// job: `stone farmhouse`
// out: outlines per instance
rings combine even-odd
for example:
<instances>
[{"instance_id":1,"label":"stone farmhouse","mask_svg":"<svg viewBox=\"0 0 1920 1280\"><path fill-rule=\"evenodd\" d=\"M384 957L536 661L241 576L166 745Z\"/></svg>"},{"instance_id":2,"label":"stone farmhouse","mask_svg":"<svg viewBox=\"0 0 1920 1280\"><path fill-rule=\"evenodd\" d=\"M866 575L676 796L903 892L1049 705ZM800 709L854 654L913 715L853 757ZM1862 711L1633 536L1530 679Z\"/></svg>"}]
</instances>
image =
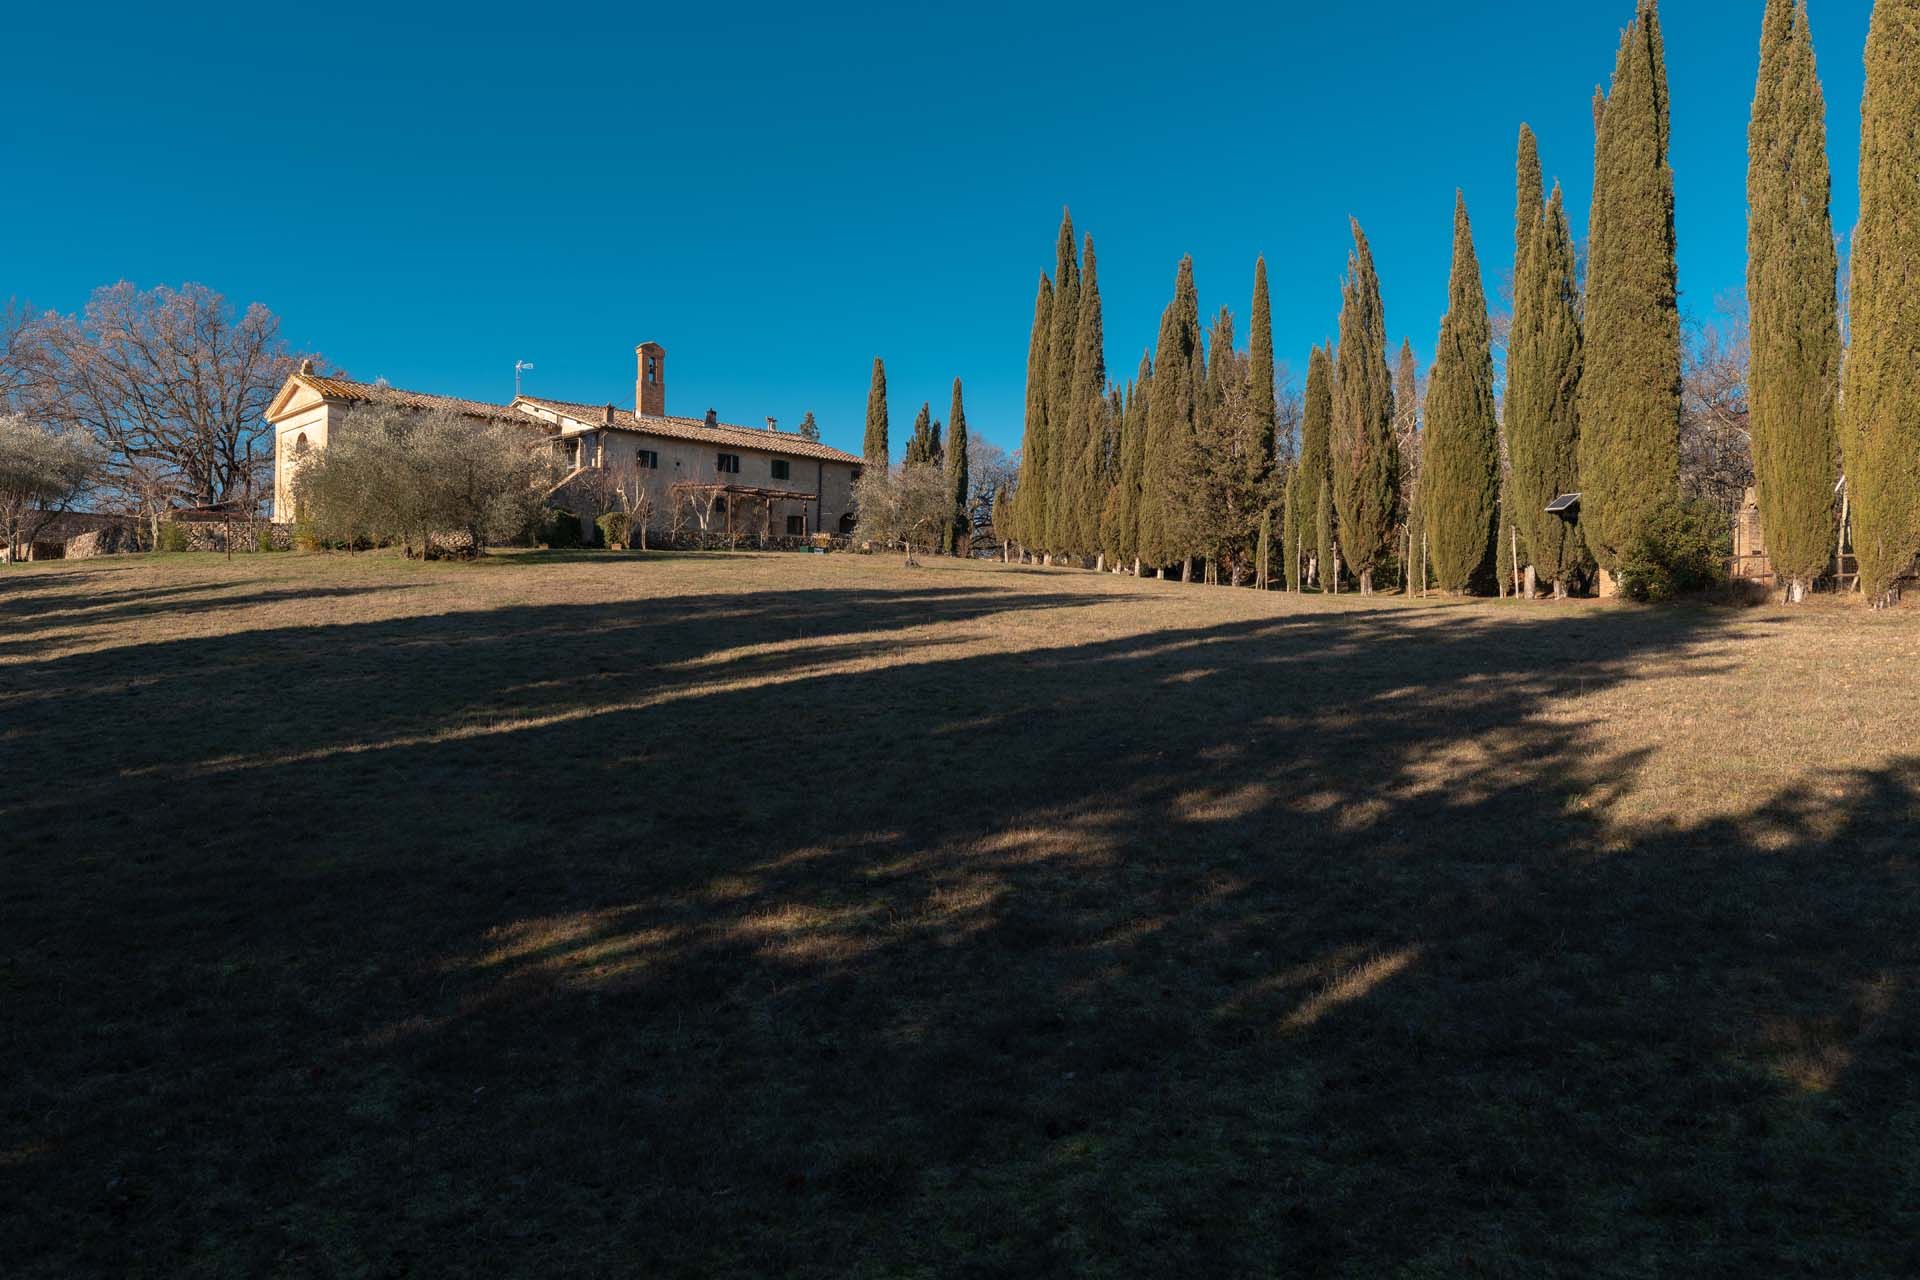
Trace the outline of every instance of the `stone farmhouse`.
<instances>
[{"instance_id":1,"label":"stone farmhouse","mask_svg":"<svg viewBox=\"0 0 1920 1280\"><path fill-rule=\"evenodd\" d=\"M648 527L659 532L684 527L792 537L853 530L853 492L863 459L774 427L754 428L721 423L712 409L702 418L677 417L666 413L665 348L651 341L637 347L634 410L523 395L501 405L317 375L308 363L288 378L265 413L277 437L273 521L286 524L296 519L290 482L303 457L351 426L353 412L373 405L420 411L445 410L481 422L502 422L527 429L530 445L552 449L564 473L551 501L578 508L596 479L617 478L645 493Z\"/></svg>"}]
</instances>

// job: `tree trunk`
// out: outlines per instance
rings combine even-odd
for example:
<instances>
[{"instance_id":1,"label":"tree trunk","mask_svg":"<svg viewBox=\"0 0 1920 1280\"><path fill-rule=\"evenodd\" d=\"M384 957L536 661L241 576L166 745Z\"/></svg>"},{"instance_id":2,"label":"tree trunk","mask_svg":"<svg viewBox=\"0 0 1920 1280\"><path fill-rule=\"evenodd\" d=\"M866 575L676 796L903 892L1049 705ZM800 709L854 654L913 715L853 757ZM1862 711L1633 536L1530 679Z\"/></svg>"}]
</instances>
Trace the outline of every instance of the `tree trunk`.
<instances>
[{"instance_id":1,"label":"tree trunk","mask_svg":"<svg viewBox=\"0 0 1920 1280\"><path fill-rule=\"evenodd\" d=\"M1803 603L1807 594L1805 579L1795 578L1789 580L1786 590L1786 603L1795 604Z\"/></svg>"},{"instance_id":2,"label":"tree trunk","mask_svg":"<svg viewBox=\"0 0 1920 1280\"><path fill-rule=\"evenodd\" d=\"M1195 560L1191 555L1183 560L1181 582L1190 584L1193 579Z\"/></svg>"},{"instance_id":3,"label":"tree trunk","mask_svg":"<svg viewBox=\"0 0 1920 1280\"><path fill-rule=\"evenodd\" d=\"M1523 577L1523 598L1530 600L1535 598L1537 593L1537 580L1535 567L1530 564L1525 567Z\"/></svg>"},{"instance_id":4,"label":"tree trunk","mask_svg":"<svg viewBox=\"0 0 1920 1280\"><path fill-rule=\"evenodd\" d=\"M1371 596L1373 592L1373 571L1369 569L1361 571L1360 578L1360 591L1363 596Z\"/></svg>"},{"instance_id":5,"label":"tree trunk","mask_svg":"<svg viewBox=\"0 0 1920 1280\"><path fill-rule=\"evenodd\" d=\"M1611 572L1602 567L1598 569L1597 592L1600 598L1617 598L1619 594L1618 585L1616 580Z\"/></svg>"}]
</instances>

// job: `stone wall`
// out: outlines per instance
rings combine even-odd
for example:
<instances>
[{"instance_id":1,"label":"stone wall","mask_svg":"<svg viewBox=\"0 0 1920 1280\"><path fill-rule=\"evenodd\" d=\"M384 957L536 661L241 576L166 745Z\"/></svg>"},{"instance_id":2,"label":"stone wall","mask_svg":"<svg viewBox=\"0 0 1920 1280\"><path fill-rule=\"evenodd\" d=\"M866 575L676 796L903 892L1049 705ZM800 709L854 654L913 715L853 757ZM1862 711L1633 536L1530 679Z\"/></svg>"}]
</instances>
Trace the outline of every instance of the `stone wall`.
<instances>
[{"instance_id":1,"label":"stone wall","mask_svg":"<svg viewBox=\"0 0 1920 1280\"><path fill-rule=\"evenodd\" d=\"M144 550L138 533L131 525L105 528L79 535L67 541L64 551L66 559L87 559L105 555L128 554Z\"/></svg>"},{"instance_id":2,"label":"stone wall","mask_svg":"<svg viewBox=\"0 0 1920 1280\"><path fill-rule=\"evenodd\" d=\"M254 552L261 549L290 550L293 544L292 525L263 522L171 521L170 527L181 530L186 538L186 551L226 553L230 535L234 553ZM263 538L266 542L265 549L260 545Z\"/></svg>"}]
</instances>

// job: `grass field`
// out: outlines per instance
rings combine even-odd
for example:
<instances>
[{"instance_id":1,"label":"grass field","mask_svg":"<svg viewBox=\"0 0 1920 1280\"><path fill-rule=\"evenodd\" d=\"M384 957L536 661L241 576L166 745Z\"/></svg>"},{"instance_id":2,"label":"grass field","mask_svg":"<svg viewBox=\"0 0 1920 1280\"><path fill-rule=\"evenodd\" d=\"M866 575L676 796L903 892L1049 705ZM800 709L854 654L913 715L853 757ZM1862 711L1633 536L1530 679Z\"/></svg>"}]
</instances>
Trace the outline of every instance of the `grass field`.
<instances>
[{"instance_id":1,"label":"grass field","mask_svg":"<svg viewBox=\"0 0 1920 1280\"><path fill-rule=\"evenodd\" d=\"M379 557L174 557L0 570L0 1274L143 1275L1915 1275L1920 1267L1920 613L1306 599L1014 567L834 557L575 555L427 566Z\"/></svg>"}]
</instances>

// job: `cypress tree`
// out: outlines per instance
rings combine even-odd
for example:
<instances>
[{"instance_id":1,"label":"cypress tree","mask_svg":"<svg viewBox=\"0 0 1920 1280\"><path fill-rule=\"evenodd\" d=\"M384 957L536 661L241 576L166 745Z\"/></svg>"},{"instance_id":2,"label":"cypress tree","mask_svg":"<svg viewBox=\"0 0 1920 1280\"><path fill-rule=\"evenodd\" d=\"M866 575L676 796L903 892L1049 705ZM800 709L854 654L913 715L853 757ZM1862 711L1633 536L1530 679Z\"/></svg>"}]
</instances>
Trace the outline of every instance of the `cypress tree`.
<instances>
[{"instance_id":1,"label":"cypress tree","mask_svg":"<svg viewBox=\"0 0 1920 1280\"><path fill-rule=\"evenodd\" d=\"M1622 37L1610 91L1599 108L1590 235L1584 361L1579 407L1582 526L1588 546L1610 575L1629 541L1649 517L1677 493L1681 393L1680 327L1675 256L1673 178L1669 162L1669 99L1656 0L1640 0L1635 18Z\"/></svg>"},{"instance_id":2,"label":"cypress tree","mask_svg":"<svg viewBox=\"0 0 1920 1280\"><path fill-rule=\"evenodd\" d=\"M1049 365L1047 383L1048 454L1046 516L1041 547L1050 553L1068 550L1064 540L1074 520L1070 507L1074 486L1073 477L1079 453L1072 436L1075 389L1073 375L1077 352L1076 339L1080 305L1080 267L1070 212L1064 211L1056 248L1055 296L1049 339Z\"/></svg>"},{"instance_id":3,"label":"cypress tree","mask_svg":"<svg viewBox=\"0 0 1920 1280\"><path fill-rule=\"evenodd\" d=\"M1137 555L1149 566L1161 567L1187 554L1181 496L1184 489L1184 468L1194 427L1197 395L1196 370L1201 360L1197 294L1190 257L1183 257L1177 272L1175 296L1163 313L1153 368L1142 473Z\"/></svg>"},{"instance_id":4,"label":"cypress tree","mask_svg":"<svg viewBox=\"0 0 1920 1280\"><path fill-rule=\"evenodd\" d=\"M1575 247L1560 188L1556 182L1544 215L1535 219L1520 275L1516 276L1514 318L1509 342L1506 432L1510 462L1503 519L1520 529L1525 554L1539 578L1553 584L1556 597L1565 597L1568 582L1584 559L1578 531L1544 509L1558 496L1579 489L1579 388L1582 365L1582 341Z\"/></svg>"},{"instance_id":5,"label":"cypress tree","mask_svg":"<svg viewBox=\"0 0 1920 1280\"><path fill-rule=\"evenodd\" d=\"M1845 363L1842 411L1843 448L1861 588L1876 605L1887 602L1920 548L1920 385L1914 378L1920 363L1920 286L1912 265L1920 259L1920 136L1913 123L1920 118L1920 0L1876 0L1867 39L1860 170L1861 209L1851 253L1851 347Z\"/></svg>"},{"instance_id":6,"label":"cypress tree","mask_svg":"<svg viewBox=\"0 0 1920 1280\"><path fill-rule=\"evenodd\" d=\"M1760 67L1749 133L1749 197L1750 436L1758 499L1769 557L1790 601L1799 601L1831 562L1834 545L1833 499L1836 449L1835 404L1839 363L1837 260L1832 228L1823 100L1805 3L1769 0L1763 20Z\"/></svg>"},{"instance_id":7,"label":"cypress tree","mask_svg":"<svg viewBox=\"0 0 1920 1280\"><path fill-rule=\"evenodd\" d=\"M804 440L818 442L820 438L820 432L813 412L809 410L805 415L798 429L799 436Z\"/></svg>"},{"instance_id":8,"label":"cypress tree","mask_svg":"<svg viewBox=\"0 0 1920 1280\"><path fill-rule=\"evenodd\" d=\"M933 429L930 417L930 403L924 402L917 414L904 458L905 465L930 465L934 460L934 442Z\"/></svg>"},{"instance_id":9,"label":"cypress tree","mask_svg":"<svg viewBox=\"0 0 1920 1280\"><path fill-rule=\"evenodd\" d=\"M1451 593L1462 593L1487 569L1495 530L1495 507L1499 484L1499 461L1491 356L1491 332L1485 297L1463 194L1457 193L1448 310L1443 318L1427 397L1427 435L1423 477L1428 552L1439 587Z\"/></svg>"},{"instance_id":10,"label":"cypress tree","mask_svg":"<svg viewBox=\"0 0 1920 1280\"><path fill-rule=\"evenodd\" d=\"M968 448L968 432L963 403L961 379L956 378L953 386L945 464L949 498L954 512L954 519L943 540L943 551L953 555L958 553L971 529L968 507L969 489Z\"/></svg>"},{"instance_id":11,"label":"cypress tree","mask_svg":"<svg viewBox=\"0 0 1920 1280\"><path fill-rule=\"evenodd\" d=\"M1278 421L1274 350L1267 266L1262 255L1256 262L1250 321L1249 370L1251 408L1257 421L1264 426L1265 452L1270 462L1277 456L1275 437Z\"/></svg>"},{"instance_id":12,"label":"cypress tree","mask_svg":"<svg viewBox=\"0 0 1920 1280\"><path fill-rule=\"evenodd\" d=\"M1152 371L1151 354L1143 351L1137 374L1127 397L1124 420L1118 443L1119 460L1109 552L1118 564L1134 561L1137 572L1139 555L1139 528L1146 457L1148 407L1151 395Z\"/></svg>"},{"instance_id":13,"label":"cypress tree","mask_svg":"<svg viewBox=\"0 0 1920 1280\"><path fill-rule=\"evenodd\" d=\"M1071 375L1068 427L1063 437L1072 462L1061 491L1060 548L1075 556L1093 553L1100 545L1100 518L1105 492L1102 476L1104 462L1106 410L1106 378L1102 308L1093 238L1086 235L1079 284L1079 315L1074 329L1075 351Z\"/></svg>"},{"instance_id":14,"label":"cypress tree","mask_svg":"<svg viewBox=\"0 0 1920 1280\"><path fill-rule=\"evenodd\" d=\"M1397 451L1393 434L1394 414L1391 375L1387 363L1384 307L1370 247L1356 219L1352 221L1355 248L1345 284L1334 383L1334 411L1331 454L1339 549L1344 560L1360 580L1362 594L1371 594L1375 569L1391 554L1397 505Z\"/></svg>"},{"instance_id":15,"label":"cypress tree","mask_svg":"<svg viewBox=\"0 0 1920 1280\"><path fill-rule=\"evenodd\" d=\"M1031 548L1043 538L1046 516L1047 390L1051 321L1054 293L1051 281L1043 271L1039 280L1028 357L1023 439L1016 491L1012 500L1010 525L1006 536Z\"/></svg>"},{"instance_id":16,"label":"cypress tree","mask_svg":"<svg viewBox=\"0 0 1920 1280\"><path fill-rule=\"evenodd\" d=\"M1402 499L1406 537L1405 585L1410 595L1421 580L1421 566L1425 539L1424 516L1420 503L1420 471L1423 442L1419 427L1420 408L1417 366L1410 340L1404 338L1395 367L1394 397Z\"/></svg>"},{"instance_id":17,"label":"cypress tree","mask_svg":"<svg viewBox=\"0 0 1920 1280\"><path fill-rule=\"evenodd\" d=\"M1333 561L1334 516L1328 507L1331 491L1331 437L1333 413L1333 362L1326 348L1317 346L1312 349L1304 393L1298 498L1302 504L1296 533L1305 535L1307 549L1317 557L1319 585L1325 590L1330 584Z\"/></svg>"},{"instance_id":18,"label":"cypress tree","mask_svg":"<svg viewBox=\"0 0 1920 1280\"><path fill-rule=\"evenodd\" d=\"M866 468L884 471L888 465L890 452L886 378L883 361L876 357L874 362L867 406L863 454Z\"/></svg>"}]
</instances>

